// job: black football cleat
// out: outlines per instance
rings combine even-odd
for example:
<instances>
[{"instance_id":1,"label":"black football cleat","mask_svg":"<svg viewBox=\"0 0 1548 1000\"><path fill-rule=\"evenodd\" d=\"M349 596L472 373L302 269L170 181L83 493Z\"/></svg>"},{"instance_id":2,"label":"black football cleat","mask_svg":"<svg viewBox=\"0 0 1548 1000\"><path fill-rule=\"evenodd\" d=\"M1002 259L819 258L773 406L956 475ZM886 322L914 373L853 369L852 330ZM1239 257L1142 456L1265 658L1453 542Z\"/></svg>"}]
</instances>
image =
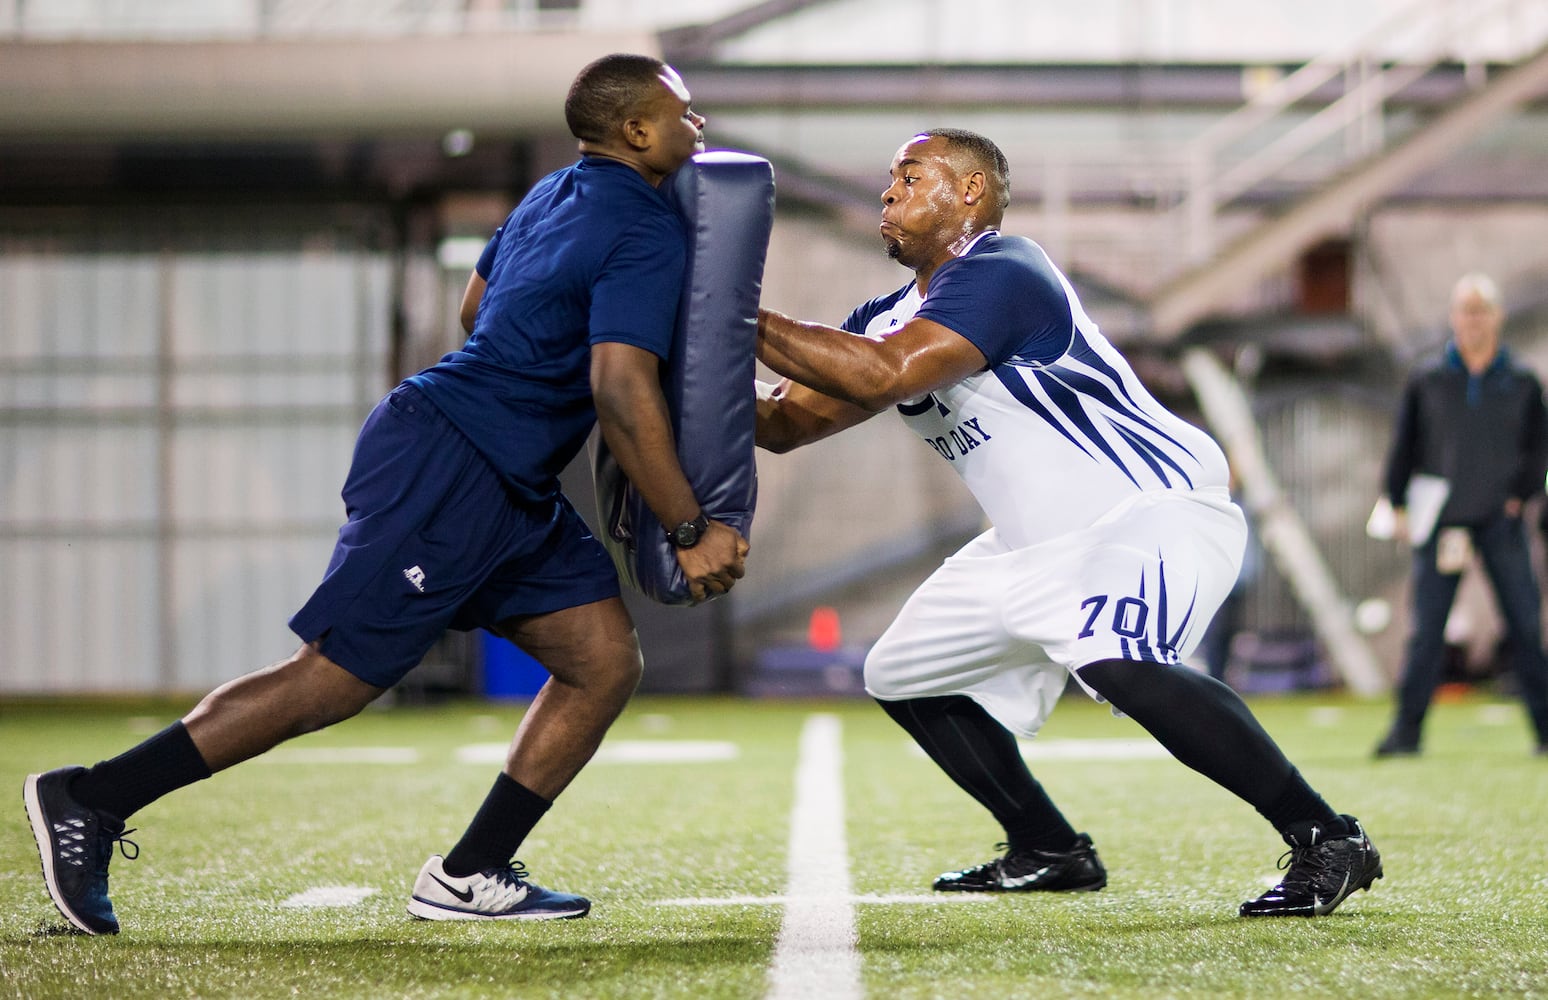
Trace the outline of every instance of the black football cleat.
<instances>
[{"instance_id":1,"label":"black football cleat","mask_svg":"<svg viewBox=\"0 0 1548 1000\"><path fill-rule=\"evenodd\" d=\"M1094 891L1104 888L1107 881L1106 872L1087 834L1078 835L1070 850L1061 852L1011 849L1005 844L998 845L1008 849L1005 855L977 866L940 875L933 883L934 890L959 892Z\"/></svg>"},{"instance_id":2,"label":"black football cleat","mask_svg":"<svg viewBox=\"0 0 1548 1000\"><path fill-rule=\"evenodd\" d=\"M1313 917L1331 914L1349 895L1358 890L1369 890L1374 881L1384 876L1381 857L1357 820L1345 814L1344 819L1354 832L1330 837L1316 825L1287 831L1284 836L1291 849L1281 858L1279 868L1287 870L1284 878L1264 895L1241 904L1239 914L1244 917L1287 916Z\"/></svg>"}]
</instances>

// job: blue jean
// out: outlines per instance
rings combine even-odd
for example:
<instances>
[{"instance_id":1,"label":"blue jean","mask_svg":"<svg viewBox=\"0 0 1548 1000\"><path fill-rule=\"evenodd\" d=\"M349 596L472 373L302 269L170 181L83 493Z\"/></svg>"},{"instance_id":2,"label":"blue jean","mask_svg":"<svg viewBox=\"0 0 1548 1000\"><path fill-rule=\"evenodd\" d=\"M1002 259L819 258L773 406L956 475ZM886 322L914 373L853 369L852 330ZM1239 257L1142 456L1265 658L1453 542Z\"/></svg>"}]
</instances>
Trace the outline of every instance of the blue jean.
<instances>
[{"instance_id":1,"label":"blue jean","mask_svg":"<svg viewBox=\"0 0 1548 1000\"><path fill-rule=\"evenodd\" d=\"M1521 519L1501 514L1486 524L1468 529L1493 588L1511 643L1522 699L1536 732L1539 744L1548 744L1548 662L1543 653L1540 617L1540 596ZM1441 676L1444 657L1444 629L1461 579L1460 574L1441 574L1436 568L1437 538L1443 529L1437 529L1431 539L1414 551L1412 610L1413 621L1399 692L1398 714L1392 733L1417 745L1425 715Z\"/></svg>"}]
</instances>

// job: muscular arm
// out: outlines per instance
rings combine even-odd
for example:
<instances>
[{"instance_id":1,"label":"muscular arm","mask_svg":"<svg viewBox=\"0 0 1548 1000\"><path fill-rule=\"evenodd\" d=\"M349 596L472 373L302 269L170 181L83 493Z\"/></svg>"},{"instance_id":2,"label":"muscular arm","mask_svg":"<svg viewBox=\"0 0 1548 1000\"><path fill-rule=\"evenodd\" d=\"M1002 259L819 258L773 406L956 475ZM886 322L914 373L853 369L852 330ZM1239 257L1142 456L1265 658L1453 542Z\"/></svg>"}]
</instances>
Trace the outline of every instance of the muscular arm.
<instances>
[{"instance_id":1,"label":"muscular arm","mask_svg":"<svg viewBox=\"0 0 1548 1000\"><path fill-rule=\"evenodd\" d=\"M773 370L824 395L873 413L953 384L985 368L987 359L971 342L949 328L927 319L915 318L881 341L855 336L836 328L803 322L770 310L759 310L757 357Z\"/></svg>"},{"instance_id":2,"label":"muscular arm","mask_svg":"<svg viewBox=\"0 0 1548 1000\"><path fill-rule=\"evenodd\" d=\"M472 333L478 308L487 285L486 281L475 270L470 276L460 305L459 314L460 323L465 332Z\"/></svg>"},{"instance_id":3,"label":"muscular arm","mask_svg":"<svg viewBox=\"0 0 1548 1000\"><path fill-rule=\"evenodd\" d=\"M590 380L600 431L624 474L663 526L673 526L696 518L702 510L678 462L667 405L660 388L659 359L647 350L616 342L605 342L592 345ZM747 543L736 530L719 522L711 521L709 532L692 548L676 550L695 601L724 592L742 575Z\"/></svg>"},{"instance_id":4,"label":"muscular arm","mask_svg":"<svg viewBox=\"0 0 1548 1000\"><path fill-rule=\"evenodd\" d=\"M772 395L760 395L756 405L756 445L775 453L785 453L795 448L832 435L869 419L874 413L786 379L773 389Z\"/></svg>"}]
</instances>

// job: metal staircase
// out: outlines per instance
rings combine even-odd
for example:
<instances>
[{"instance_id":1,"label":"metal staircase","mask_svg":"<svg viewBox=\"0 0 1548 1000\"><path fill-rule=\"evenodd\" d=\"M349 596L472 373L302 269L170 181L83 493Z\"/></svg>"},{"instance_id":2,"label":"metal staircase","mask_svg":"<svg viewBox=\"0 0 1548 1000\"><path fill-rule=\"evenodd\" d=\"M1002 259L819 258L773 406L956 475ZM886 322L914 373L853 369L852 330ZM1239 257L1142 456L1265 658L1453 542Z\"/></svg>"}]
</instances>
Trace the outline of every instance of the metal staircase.
<instances>
[{"instance_id":1,"label":"metal staircase","mask_svg":"<svg viewBox=\"0 0 1548 1000\"><path fill-rule=\"evenodd\" d=\"M1361 211L1444 158L1493 121L1548 89L1548 5L1501 0L1465 8L1449 0L1420 0L1347 51L1313 60L1201 134L1189 150L1190 184L1176 211L1186 235L1186 266L1148 301L1151 337L1175 339L1249 283L1261 279L1325 236L1350 230ZM1300 517L1288 501L1266 456L1246 391L1208 350L1185 350L1181 363L1210 425L1225 446L1241 482L1244 501L1257 520L1264 545L1310 617L1330 661L1353 691L1368 696L1382 692L1388 684L1368 644L1353 626L1353 611ZM1468 73L1472 88L1430 120L1394 143L1387 143L1383 103L1448 59L1467 61L1468 41L1507 25L1524 55L1490 80L1480 63ZM1268 217L1240 237L1217 249L1213 230L1220 211L1246 192L1290 179L1303 188L1285 211ZM1228 151L1249 135L1291 118L1296 102L1341 81L1344 95L1236 159ZM1304 170L1307 159L1342 135L1343 151L1315 169ZM1397 63L1380 58L1411 34L1423 47Z\"/></svg>"},{"instance_id":2,"label":"metal staircase","mask_svg":"<svg viewBox=\"0 0 1548 1000\"><path fill-rule=\"evenodd\" d=\"M1469 5L1451 0L1417 0L1349 46L1320 57L1264 88L1243 106L1202 131L1182 152L1187 184L1171 212L1171 231L1181 233L1181 269L1163 282L1148 302L1153 336L1173 338L1223 304L1236 291L1287 262L1323 237L1350 229L1362 209L1397 189L1506 113L1548 90L1548 4L1523 0L1487 0ZM1429 122L1420 124L1391 142L1385 104L1445 63L1462 63L1471 88ZM1219 216L1246 195L1266 191L1292 199L1287 210L1271 216L1222 247L1217 238ZM1319 94L1332 99L1310 116L1297 110L1300 103ZM1491 77L1488 62L1507 66Z\"/></svg>"}]
</instances>

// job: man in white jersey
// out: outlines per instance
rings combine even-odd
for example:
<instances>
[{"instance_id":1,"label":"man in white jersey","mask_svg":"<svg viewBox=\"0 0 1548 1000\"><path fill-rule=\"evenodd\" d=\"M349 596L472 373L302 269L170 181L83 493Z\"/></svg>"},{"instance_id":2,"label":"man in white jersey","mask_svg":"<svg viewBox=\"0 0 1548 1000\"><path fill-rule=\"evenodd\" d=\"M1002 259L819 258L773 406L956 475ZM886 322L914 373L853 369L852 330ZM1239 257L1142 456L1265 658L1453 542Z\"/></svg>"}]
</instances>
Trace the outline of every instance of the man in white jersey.
<instances>
[{"instance_id":1,"label":"man in white jersey","mask_svg":"<svg viewBox=\"0 0 1548 1000\"><path fill-rule=\"evenodd\" d=\"M970 487L993 526L949 559L916 591L866 659L866 689L954 781L990 812L1006 831L1005 855L935 879L941 891L1066 891L1102 889L1107 875L1088 835L1075 831L1027 768L1014 737L1036 734L1072 675L1085 691L1135 719L1177 758L1256 807L1292 847L1288 869L1279 885L1239 907L1241 916L1324 915L1383 875L1380 857L1356 818L1336 812L1311 788L1230 687L1182 665L1238 574L1247 533L1241 512L1229 499L1227 461L1210 436L1161 407L1084 312L1070 284L1035 242L997 232L1010 196L1006 157L989 139L963 130L937 129L909 138L893 160L879 228L889 255L915 273L907 286L857 307L840 329L802 322L768 310L759 315L759 358L785 379L778 387L760 386L758 445L778 453L823 438L892 407Z\"/></svg>"}]
</instances>

